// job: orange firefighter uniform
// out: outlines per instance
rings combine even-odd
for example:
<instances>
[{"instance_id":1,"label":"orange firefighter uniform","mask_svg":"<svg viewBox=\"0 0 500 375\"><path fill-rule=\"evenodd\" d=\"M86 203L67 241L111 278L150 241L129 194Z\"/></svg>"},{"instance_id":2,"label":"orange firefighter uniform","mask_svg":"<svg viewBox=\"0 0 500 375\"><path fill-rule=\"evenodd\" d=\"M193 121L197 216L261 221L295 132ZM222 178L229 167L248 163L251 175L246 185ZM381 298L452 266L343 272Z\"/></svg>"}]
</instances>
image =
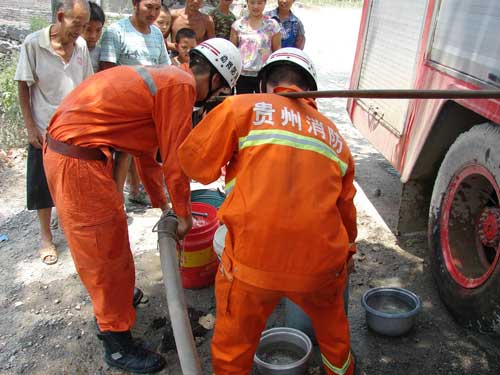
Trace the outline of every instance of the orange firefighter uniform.
<instances>
[{"instance_id":1,"label":"orange firefighter uniform","mask_svg":"<svg viewBox=\"0 0 500 375\"><path fill-rule=\"evenodd\" d=\"M231 96L212 111L191 133L179 149L179 160L187 175L203 183L209 183L219 176L221 167L227 164L226 187L228 196L219 211L219 219L229 227L223 256L216 282L217 319L212 346L213 364L216 375L230 375L248 374L252 368L253 356L268 316L282 297L286 296L303 308L312 320L321 349L325 370L330 374L352 374L354 361L350 353L348 322L343 307L343 292L346 280L346 263L354 251L352 244L356 237L356 212L353 200L355 189L353 185L354 165L349 149L333 123L318 112L314 101L304 99L294 100L271 94ZM278 88L274 91L293 90L297 88Z\"/></svg>"},{"instance_id":2,"label":"orange firefighter uniform","mask_svg":"<svg viewBox=\"0 0 500 375\"><path fill-rule=\"evenodd\" d=\"M67 96L54 115L48 128L48 143L45 147L44 162L49 187L79 275L91 297L96 317L101 331L128 331L135 322L135 312L131 304L135 279L134 265L129 244L126 216L123 207L123 198L118 192L112 176L112 162L110 148L138 156L150 154L154 156L159 148L164 163L162 168L175 213L184 218L191 215L189 180L180 168L176 151L191 129L191 114L196 96L193 75L174 67L166 66L155 68L121 66L93 75ZM105 157L100 160L87 160L77 155L70 156L65 151L65 146L82 150L100 150ZM153 202L160 202L162 187L149 184L149 192ZM145 186L150 181L147 166L142 164ZM51 140L59 144L59 148L51 147Z\"/></svg>"}]
</instances>

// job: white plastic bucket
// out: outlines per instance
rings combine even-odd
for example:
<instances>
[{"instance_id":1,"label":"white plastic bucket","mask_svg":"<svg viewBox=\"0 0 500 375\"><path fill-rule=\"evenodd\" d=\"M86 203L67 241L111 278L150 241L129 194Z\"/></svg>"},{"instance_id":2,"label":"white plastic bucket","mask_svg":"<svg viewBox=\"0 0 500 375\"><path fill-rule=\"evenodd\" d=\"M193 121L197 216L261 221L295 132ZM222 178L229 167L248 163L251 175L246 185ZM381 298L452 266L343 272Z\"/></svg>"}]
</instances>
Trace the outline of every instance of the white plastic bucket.
<instances>
[{"instance_id":1,"label":"white plastic bucket","mask_svg":"<svg viewBox=\"0 0 500 375\"><path fill-rule=\"evenodd\" d=\"M225 225L221 225L216 231L214 236L213 245L214 250L220 262L221 259L225 244L225 239L227 232L227 228Z\"/></svg>"}]
</instances>

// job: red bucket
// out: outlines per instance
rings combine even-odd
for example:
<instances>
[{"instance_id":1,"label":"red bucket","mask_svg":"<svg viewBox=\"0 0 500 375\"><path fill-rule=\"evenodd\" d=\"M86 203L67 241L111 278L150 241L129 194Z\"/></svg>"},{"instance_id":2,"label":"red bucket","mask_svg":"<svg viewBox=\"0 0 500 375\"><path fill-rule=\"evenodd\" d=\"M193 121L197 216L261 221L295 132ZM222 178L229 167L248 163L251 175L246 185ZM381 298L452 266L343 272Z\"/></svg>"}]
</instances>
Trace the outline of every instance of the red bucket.
<instances>
[{"instance_id":1,"label":"red bucket","mask_svg":"<svg viewBox=\"0 0 500 375\"><path fill-rule=\"evenodd\" d=\"M178 251L182 284L184 288L202 288L213 284L218 267L218 260L213 248L213 241L214 235L219 226L219 222L217 218L217 209L210 205L203 203L192 203L192 212L208 214L208 217L193 215L193 227L180 244Z\"/></svg>"}]
</instances>

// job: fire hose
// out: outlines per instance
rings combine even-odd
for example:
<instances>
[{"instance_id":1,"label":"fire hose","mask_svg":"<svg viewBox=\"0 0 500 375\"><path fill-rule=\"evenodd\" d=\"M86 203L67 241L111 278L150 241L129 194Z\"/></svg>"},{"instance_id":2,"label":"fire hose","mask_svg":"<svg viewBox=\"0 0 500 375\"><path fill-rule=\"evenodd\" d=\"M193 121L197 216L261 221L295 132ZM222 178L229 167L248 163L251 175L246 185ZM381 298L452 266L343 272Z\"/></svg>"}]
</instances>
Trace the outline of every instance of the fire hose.
<instances>
[{"instance_id":1,"label":"fire hose","mask_svg":"<svg viewBox=\"0 0 500 375\"><path fill-rule=\"evenodd\" d=\"M179 271L177 253L177 221L176 216L170 212L163 215L152 230L158 232L158 242L161 266L166 292L169 314L172 326L179 359L183 375L202 375L201 365L194 340L188 315Z\"/></svg>"},{"instance_id":2,"label":"fire hose","mask_svg":"<svg viewBox=\"0 0 500 375\"><path fill-rule=\"evenodd\" d=\"M294 92L288 92L278 94L290 98L368 98L391 99L500 99L500 90L412 90L360 90L336 90L316 91Z\"/></svg>"},{"instance_id":3,"label":"fire hose","mask_svg":"<svg viewBox=\"0 0 500 375\"><path fill-rule=\"evenodd\" d=\"M500 90L431 90L399 89L385 89L381 90L373 89L368 90L351 89L347 90L335 90L313 91L289 92L282 92L277 95L292 98L367 98L390 99L500 99ZM211 99L214 101L221 102L228 96L218 96Z\"/></svg>"}]
</instances>

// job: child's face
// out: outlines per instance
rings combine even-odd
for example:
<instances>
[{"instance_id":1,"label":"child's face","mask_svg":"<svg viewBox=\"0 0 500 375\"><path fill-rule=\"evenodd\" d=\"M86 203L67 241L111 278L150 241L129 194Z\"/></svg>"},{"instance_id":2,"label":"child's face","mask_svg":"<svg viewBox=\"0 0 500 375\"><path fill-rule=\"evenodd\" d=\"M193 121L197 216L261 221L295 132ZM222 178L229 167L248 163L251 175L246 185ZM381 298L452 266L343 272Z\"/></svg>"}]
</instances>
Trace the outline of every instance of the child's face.
<instances>
[{"instance_id":1,"label":"child's face","mask_svg":"<svg viewBox=\"0 0 500 375\"><path fill-rule=\"evenodd\" d=\"M291 8L294 2L294 0L278 0L278 5L281 10L286 11L290 11Z\"/></svg>"},{"instance_id":2,"label":"child's face","mask_svg":"<svg viewBox=\"0 0 500 375\"><path fill-rule=\"evenodd\" d=\"M189 53L192 48L196 47L197 43L197 42L195 38L181 38L177 44L176 42L176 49L178 53L178 58L181 63L189 63Z\"/></svg>"},{"instance_id":3,"label":"child's face","mask_svg":"<svg viewBox=\"0 0 500 375\"><path fill-rule=\"evenodd\" d=\"M86 40L88 48L91 49L95 48L95 47L101 36L103 28L103 24L99 21L91 21L86 24L86 25L82 34L82 37Z\"/></svg>"},{"instance_id":4,"label":"child's face","mask_svg":"<svg viewBox=\"0 0 500 375\"><path fill-rule=\"evenodd\" d=\"M170 33L171 21L171 15L165 11L161 11L159 16L156 21L155 24L159 28L162 33L164 38L167 38Z\"/></svg>"},{"instance_id":5,"label":"child's face","mask_svg":"<svg viewBox=\"0 0 500 375\"><path fill-rule=\"evenodd\" d=\"M230 7L229 6L233 3L233 0L220 0L220 4L226 6Z\"/></svg>"},{"instance_id":6,"label":"child's face","mask_svg":"<svg viewBox=\"0 0 500 375\"><path fill-rule=\"evenodd\" d=\"M266 5L266 0L249 0L247 1L249 13L250 15L255 17L259 17L262 15Z\"/></svg>"}]
</instances>

